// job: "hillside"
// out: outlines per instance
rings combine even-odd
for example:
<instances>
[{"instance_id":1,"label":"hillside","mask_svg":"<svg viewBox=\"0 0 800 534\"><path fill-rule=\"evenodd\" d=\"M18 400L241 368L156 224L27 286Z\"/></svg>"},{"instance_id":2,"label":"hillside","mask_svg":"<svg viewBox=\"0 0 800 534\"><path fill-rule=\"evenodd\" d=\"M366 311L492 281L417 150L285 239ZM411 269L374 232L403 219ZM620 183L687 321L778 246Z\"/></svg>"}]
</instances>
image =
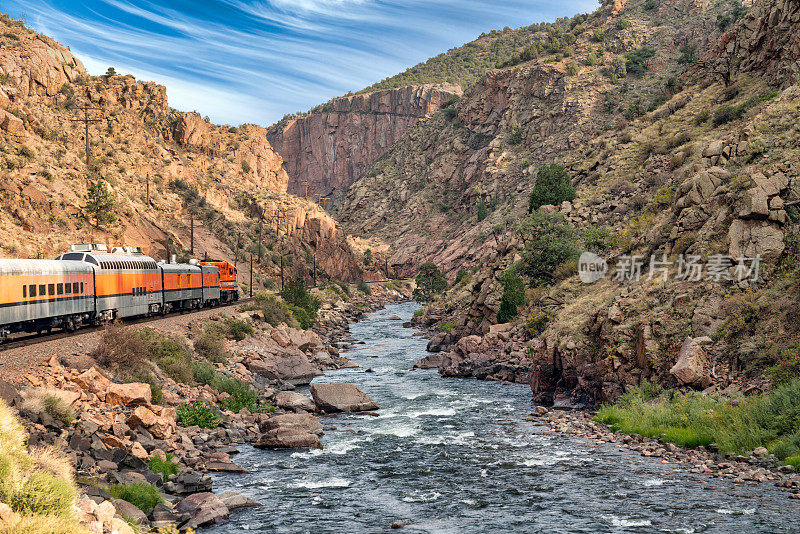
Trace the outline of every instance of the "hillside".
<instances>
[{"instance_id":1,"label":"hillside","mask_svg":"<svg viewBox=\"0 0 800 534\"><path fill-rule=\"evenodd\" d=\"M299 275L312 280L315 266L321 275L350 281L383 277L376 271L364 272L365 266L334 221L317 205L285 193L289 179L278 156L267 141L265 128L249 124L237 128L211 124L197 113L181 113L169 107L165 87L128 76L90 76L67 48L26 28L22 23L4 15L0 21L0 190L3 255L25 257L52 257L73 243L89 241L142 245L146 252L162 258L169 252L188 258L191 246L190 225L195 220L195 256L221 257L239 263L242 282L250 282L245 265L251 255L255 256L255 285L271 285L280 275L281 255L286 276ZM100 183L114 204L110 220L99 224L91 209L90 184ZM85 161L85 130L80 107L89 104L91 159L88 170ZM282 209L289 213L278 226L275 216Z\"/></svg>"},{"instance_id":2,"label":"hillside","mask_svg":"<svg viewBox=\"0 0 800 534\"><path fill-rule=\"evenodd\" d=\"M691 3L661 2L656 19L632 1L620 12L635 33L619 36L633 43L618 52L651 45L655 53L640 76L625 75L629 90L622 95L599 73L583 65L572 77L553 64L536 61L490 74L459 102L457 115L439 117L414 131L372 172L371 183L353 187L346 202L356 213L375 198L364 192L394 184L393 191L419 187L393 225L371 227L402 244L411 242L404 232L433 236L431 241L394 258L433 258L453 274L461 267L460 281L426 308L417 321L437 331L430 348L444 351L419 365L438 366L442 374L530 382L536 400L563 406L594 404L611 400L636 386L653 382L719 392L756 392L798 375L796 357L799 338L794 301L798 285L796 228L800 147L797 26L800 10L795 2L774 0L759 3L739 20L721 29L715 11L699 12ZM426 155L453 158L441 145L460 146L460 157L449 167L459 180L471 169L479 169L468 184L514 172L517 157L531 158L528 180L498 179L492 184L519 184L517 190L495 186L488 199L499 196L498 207L482 225L465 212L476 197L463 192L461 219L436 209L418 181L411 182L399 169L418 142L438 127L439 139ZM562 163L576 196L527 215L530 186L543 176L538 171L548 162ZM602 105L609 93L629 111L631 92L640 100L676 74L679 86L670 95L625 118L616 105L609 110ZM578 254L588 249L608 261L608 274L592 284L582 283L578 275ZM667 19L698 37L693 60L676 61L684 51L667 45ZM604 7L594 18L608 37L619 20ZM464 140L476 132L493 138L485 148L473 149ZM449 174L427 177L442 192ZM520 144L509 146L507 141L518 123ZM461 228L468 237L459 241L453 228ZM351 227L366 224L355 214ZM580 92L569 91L576 76ZM414 212L423 213L414 223L408 222ZM439 230L451 220L448 234ZM638 276L633 261L641 262Z\"/></svg>"}]
</instances>

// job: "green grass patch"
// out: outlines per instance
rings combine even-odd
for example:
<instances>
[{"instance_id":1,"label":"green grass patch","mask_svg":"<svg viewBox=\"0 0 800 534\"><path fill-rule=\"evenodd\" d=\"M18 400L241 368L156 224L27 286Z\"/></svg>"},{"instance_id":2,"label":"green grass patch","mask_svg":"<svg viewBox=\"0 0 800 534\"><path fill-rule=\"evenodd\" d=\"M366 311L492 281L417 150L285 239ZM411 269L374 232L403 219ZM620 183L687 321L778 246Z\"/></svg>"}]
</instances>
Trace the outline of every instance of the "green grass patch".
<instances>
[{"instance_id":1,"label":"green grass patch","mask_svg":"<svg viewBox=\"0 0 800 534\"><path fill-rule=\"evenodd\" d=\"M158 456L154 456L149 460L147 464L151 471L157 474L161 474L164 482L167 482L169 476L179 474L179 467L177 462L173 461L175 457L172 453L166 453L166 460Z\"/></svg>"},{"instance_id":2,"label":"green grass patch","mask_svg":"<svg viewBox=\"0 0 800 534\"><path fill-rule=\"evenodd\" d=\"M777 387L769 393L735 400L709 396L694 392L661 392L648 384L622 396L615 404L603 406L598 412L596 420L624 433L640 435L691 448L702 446L710 447L724 454L746 454L758 447L765 447L780 460L788 462L790 458L800 458L800 380L793 380Z\"/></svg>"},{"instance_id":3,"label":"green grass patch","mask_svg":"<svg viewBox=\"0 0 800 534\"><path fill-rule=\"evenodd\" d=\"M141 510L146 514L150 513L156 505L163 502L163 497L160 491L155 487L149 484L143 483L133 483L131 484L116 484L108 486L104 489L114 498L124 500L132 504Z\"/></svg>"}]
</instances>

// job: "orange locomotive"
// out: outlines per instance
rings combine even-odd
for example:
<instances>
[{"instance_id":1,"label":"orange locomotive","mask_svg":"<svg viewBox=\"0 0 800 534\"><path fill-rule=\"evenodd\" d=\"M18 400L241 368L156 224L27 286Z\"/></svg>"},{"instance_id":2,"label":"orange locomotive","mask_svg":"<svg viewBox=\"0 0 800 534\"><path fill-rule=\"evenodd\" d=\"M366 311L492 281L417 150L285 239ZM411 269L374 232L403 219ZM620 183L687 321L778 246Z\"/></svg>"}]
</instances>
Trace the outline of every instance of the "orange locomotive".
<instances>
[{"instance_id":1,"label":"orange locomotive","mask_svg":"<svg viewBox=\"0 0 800 534\"><path fill-rule=\"evenodd\" d=\"M158 262L142 253L140 247L115 247L110 253L105 245L73 245L70 252L61 255L55 260L30 260L0 259L0 342L15 332L45 332L57 327L72 331L82 324L94 324L118 318L165 313L174 310L196 309L238 299L238 291L235 285L235 269L228 262L201 262L193 260L185 264ZM233 272L234 287L227 280L223 291L221 270L228 279Z\"/></svg>"},{"instance_id":2,"label":"orange locomotive","mask_svg":"<svg viewBox=\"0 0 800 534\"><path fill-rule=\"evenodd\" d=\"M199 262L199 265L218 268L219 276L220 298L222 302L238 301L239 295L237 277L238 272L236 268L228 262L217 260L204 260Z\"/></svg>"}]
</instances>

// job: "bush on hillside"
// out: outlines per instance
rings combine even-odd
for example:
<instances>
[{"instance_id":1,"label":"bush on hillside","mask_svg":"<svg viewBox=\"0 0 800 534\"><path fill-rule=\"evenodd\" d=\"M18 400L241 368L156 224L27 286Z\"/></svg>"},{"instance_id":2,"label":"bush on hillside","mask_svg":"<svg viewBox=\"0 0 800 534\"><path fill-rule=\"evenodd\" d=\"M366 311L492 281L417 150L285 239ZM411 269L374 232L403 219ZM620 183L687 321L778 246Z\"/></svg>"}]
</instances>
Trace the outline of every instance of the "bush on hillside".
<instances>
[{"instance_id":1,"label":"bush on hillside","mask_svg":"<svg viewBox=\"0 0 800 534\"><path fill-rule=\"evenodd\" d=\"M265 321L272 326L277 326L282 323L292 326L299 326L297 322L291 314L285 302L271 295L264 292L260 292L255 294L252 301L239 307L239 311L259 311L263 314Z\"/></svg>"},{"instance_id":2,"label":"bush on hillside","mask_svg":"<svg viewBox=\"0 0 800 534\"><path fill-rule=\"evenodd\" d=\"M413 292L413 298L419 302L426 302L432 300L434 296L446 290L448 286L447 282L442 273L436 264L432 262L426 262L421 265L415 278L417 285Z\"/></svg>"},{"instance_id":3,"label":"bush on hillside","mask_svg":"<svg viewBox=\"0 0 800 534\"><path fill-rule=\"evenodd\" d=\"M181 425L186 427L193 426L197 426L201 428L212 429L217 427L222 420L217 413L208 406L199 401L179 406L177 410L178 421Z\"/></svg>"},{"instance_id":4,"label":"bush on hillside","mask_svg":"<svg viewBox=\"0 0 800 534\"><path fill-rule=\"evenodd\" d=\"M528 276L534 286L552 282L556 279L555 272L559 266L578 257L577 238L575 230L562 214L549 212L542 210L532 212L518 227L517 232L524 244L523 259L520 269L520 273Z\"/></svg>"},{"instance_id":5,"label":"bush on hillside","mask_svg":"<svg viewBox=\"0 0 800 534\"><path fill-rule=\"evenodd\" d=\"M514 269L508 269L502 276L501 281L503 288L500 304L496 319L498 323L506 323L515 318L518 314L518 307L524 305L526 301L524 282Z\"/></svg>"},{"instance_id":6,"label":"bush on hillside","mask_svg":"<svg viewBox=\"0 0 800 534\"><path fill-rule=\"evenodd\" d=\"M645 46L625 54L626 65L626 73L630 74L639 75L643 74L647 69L647 60L655 55L655 49Z\"/></svg>"},{"instance_id":7,"label":"bush on hillside","mask_svg":"<svg viewBox=\"0 0 800 534\"><path fill-rule=\"evenodd\" d=\"M550 204L557 205L564 201L569 201L574 200L576 193L571 183L569 175L564 167L558 164L553 163L544 165L538 171L535 184L529 198L529 204L528 213L533 212L542 206Z\"/></svg>"},{"instance_id":8,"label":"bush on hillside","mask_svg":"<svg viewBox=\"0 0 800 534\"><path fill-rule=\"evenodd\" d=\"M321 304L319 297L312 295L300 277L295 277L286 282L280 292L280 295L289 306L289 311L293 310L292 306L302 309L306 313L303 314L294 309L293 314L304 329L310 328L315 320Z\"/></svg>"},{"instance_id":9,"label":"bush on hillside","mask_svg":"<svg viewBox=\"0 0 800 534\"><path fill-rule=\"evenodd\" d=\"M161 503L165 500L158 488L146 483L132 483L128 484L116 484L105 487L106 492L114 498L126 501L134 505L146 514L150 513L156 505Z\"/></svg>"}]
</instances>

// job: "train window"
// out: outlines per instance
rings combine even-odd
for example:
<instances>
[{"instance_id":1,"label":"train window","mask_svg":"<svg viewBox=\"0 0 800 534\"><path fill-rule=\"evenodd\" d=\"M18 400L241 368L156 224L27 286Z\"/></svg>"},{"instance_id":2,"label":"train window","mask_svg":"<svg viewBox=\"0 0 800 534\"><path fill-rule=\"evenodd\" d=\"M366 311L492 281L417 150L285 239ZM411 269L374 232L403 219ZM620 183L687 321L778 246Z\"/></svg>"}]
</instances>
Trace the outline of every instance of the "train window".
<instances>
[{"instance_id":1,"label":"train window","mask_svg":"<svg viewBox=\"0 0 800 534\"><path fill-rule=\"evenodd\" d=\"M71 284L72 283L65 283L64 286L64 294L70 294Z\"/></svg>"},{"instance_id":2,"label":"train window","mask_svg":"<svg viewBox=\"0 0 800 534\"><path fill-rule=\"evenodd\" d=\"M37 286L33 284L32 283L29 287L29 296L32 297L36 297L37 295Z\"/></svg>"},{"instance_id":3,"label":"train window","mask_svg":"<svg viewBox=\"0 0 800 534\"><path fill-rule=\"evenodd\" d=\"M62 283L58 283L56 287L57 296L58 295L62 295L63 293L63 285Z\"/></svg>"},{"instance_id":4,"label":"train window","mask_svg":"<svg viewBox=\"0 0 800 534\"><path fill-rule=\"evenodd\" d=\"M27 286L25 285L23 285L23 298L27 298Z\"/></svg>"},{"instance_id":5,"label":"train window","mask_svg":"<svg viewBox=\"0 0 800 534\"><path fill-rule=\"evenodd\" d=\"M79 283L74 281L72 289L72 293L76 294L79 293Z\"/></svg>"},{"instance_id":6,"label":"train window","mask_svg":"<svg viewBox=\"0 0 800 534\"><path fill-rule=\"evenodd\" d=\"M85 261L89 262L95 265L99 265L98 264L97 260L90 256L86 255L85 257Z\"/></svg>"},{"instance_id":7,"label":"train window","mask_svg":"<svg viewBox=\"0 0 800 534\"><path fill-rule=\"evenodd\" d=\"M39 285L39 295L41 296L45 296L46 294L46 287L44 284L40 284L42 285Z\"/></svg>"},{"instance_id":8,"label":"train window","mask_svg":"<svg viewBox=\"0 0 800 534\"><path fill-rule=\"evenodd\" d=\"M48 295L51 296L55 295L55 284L48 284Z\"/></svg>"},{"instance_id":9,"label":"train window","mask_svg":"<svg viewBox=\"0 0 800 534\"><path fill-rule=\"evenodd\" d=\"M82 281L80 284L80 293L83 294L84 292L84 284Z\"/></svg>"}]
</instances>

